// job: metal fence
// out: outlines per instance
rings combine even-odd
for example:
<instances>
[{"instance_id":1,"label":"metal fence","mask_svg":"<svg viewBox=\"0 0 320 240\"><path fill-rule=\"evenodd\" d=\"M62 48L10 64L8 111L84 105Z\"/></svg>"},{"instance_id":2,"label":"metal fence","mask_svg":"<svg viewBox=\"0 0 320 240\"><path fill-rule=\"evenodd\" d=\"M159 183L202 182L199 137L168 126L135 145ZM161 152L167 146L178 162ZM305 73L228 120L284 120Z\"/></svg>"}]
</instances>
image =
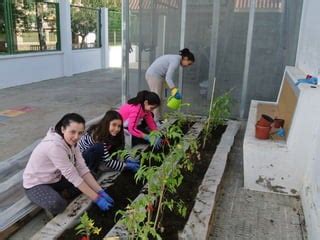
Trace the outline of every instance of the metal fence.
<instances>
[{"instance_id":1,"label":"metal fence","mask_svg":"<svg viewBox=\"0 0 320 240\"><path fill-rule=\"evenodd\" d=\"M101 47L101 13L100 9L71 5L71 20L72 42L72 49L78 49L97 48Z\"/></svg>"},{"instance_id":2,"label":"metal fence","mask_svg":"<svg viewBox=\"0 0 320 240\"><path fill-rule=\"evenodd\" d=\"M109 30L108 28L109 34L109 45L121 45L121 23L121 13L122 12L118 11L109 10L108 16L109 20Z\"/></svg>"},{"instance_id":3,"label":"metal fence","mask_svg":"<svg viewBox=\"0 0 320 240\"><path fill-rule=\"evenodd\" d=\"M175 84L183 88L184 101L192 103L190 111L194 113L207 114L214 79L216 79L214 92L216 96L232 89L233 105L233 117L246 117L251 99L272 101L276 99L285 65L294 65L298 39L302 0L213 0L129 0L127 4L128 14L124 14L129 29L129 33L126 39L128 60L123 61L129 61L126 81L128 98L134 96L138 90L148 89L144 76L146 70L155 59L164 54L177 54L181 48L187 47L194 53L196 60L192 66L183 70L181 75L176 74ZM256 4L254 8L249 7L252 1Z\"/></svg>"}]
</instances>

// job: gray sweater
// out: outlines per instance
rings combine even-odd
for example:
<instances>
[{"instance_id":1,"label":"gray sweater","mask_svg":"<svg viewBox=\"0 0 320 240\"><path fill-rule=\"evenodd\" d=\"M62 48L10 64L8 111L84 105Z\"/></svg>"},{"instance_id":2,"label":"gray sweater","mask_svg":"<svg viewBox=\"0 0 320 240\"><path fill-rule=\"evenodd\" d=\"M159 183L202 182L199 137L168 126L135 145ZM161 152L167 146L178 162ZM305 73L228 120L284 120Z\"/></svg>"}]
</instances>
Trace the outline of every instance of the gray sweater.
<instances>
[{"instance_id":1,"label":"gray sweater","mask_svg":"<svg viewBox=\"0 0 320 240\"><path fill-rule=\"evenodd\" d=\"M181 57L180 55L175 55L171 54L173 55L164 55L156 59L149 67L146 72L146 76L147 75L158 77L165 78L166 82L170 89L174 88L175 86L174 82L173 81L173 75L175 71L179 66L180 65Z\"/></svg>"}]
</instances>

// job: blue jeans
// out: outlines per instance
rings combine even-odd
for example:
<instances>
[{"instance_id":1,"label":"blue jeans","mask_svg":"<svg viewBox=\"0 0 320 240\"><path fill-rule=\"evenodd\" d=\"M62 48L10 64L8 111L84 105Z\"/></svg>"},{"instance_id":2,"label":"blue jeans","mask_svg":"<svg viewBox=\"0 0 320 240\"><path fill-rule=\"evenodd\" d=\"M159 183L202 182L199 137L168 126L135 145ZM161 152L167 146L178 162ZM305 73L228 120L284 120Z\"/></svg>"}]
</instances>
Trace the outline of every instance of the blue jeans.
<instances>
[{"instance_id":1,"label":"blue jeans","mask_svg":"<svg viewBox=\"0 0 320 240\"><path fill-rule=\"evenodd\" d=\"M91 171L94 173L97 173L98 171L98 167L104 154L104 144L102 143L97 143L82 153L82 155L85 160L86 164L90 170Z\"/></svg>"}]
</instances>

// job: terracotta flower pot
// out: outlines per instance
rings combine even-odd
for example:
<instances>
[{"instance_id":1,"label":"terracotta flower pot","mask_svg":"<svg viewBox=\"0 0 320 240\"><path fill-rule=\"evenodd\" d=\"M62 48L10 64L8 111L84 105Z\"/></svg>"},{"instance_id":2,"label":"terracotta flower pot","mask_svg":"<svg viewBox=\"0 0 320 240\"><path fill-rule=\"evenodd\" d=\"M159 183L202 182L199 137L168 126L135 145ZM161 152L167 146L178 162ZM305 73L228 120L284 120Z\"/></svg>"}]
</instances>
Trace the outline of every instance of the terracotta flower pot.
<instances>
[{"instance_id":1,"label":"terracotta flower pot","mask_svg":"<svg viewBox=\"0 0 320 240\"><path fill-rule=\"evenodd\" d=\"M262 114L260 120L258 121L258 125L261 126L270 127L274 120L269 116L265 114Z\"/></svg>"},{"instance_id":2,"label":"terracotta flower pot","mask_svg":"<svg viewBox=\"0 0 320 240\"><path fill-rule=\"evenodd\" d=\"M284 126L285 121L286 120L282 119L275 118L274 121L273 125L275 129L276 128L283 128Z\"/></svg>"},{"instance_id":3,"label":"terracotta flower pot","mask_svg":"<svg viewBox=\"0 0 320 240\"><path fill-rule=\"evenodd\" d=\"M256 124L256 128L255 137L259 139L269 139L271 128L271 126L263 126Z\"/></svg>"}]
</instances>

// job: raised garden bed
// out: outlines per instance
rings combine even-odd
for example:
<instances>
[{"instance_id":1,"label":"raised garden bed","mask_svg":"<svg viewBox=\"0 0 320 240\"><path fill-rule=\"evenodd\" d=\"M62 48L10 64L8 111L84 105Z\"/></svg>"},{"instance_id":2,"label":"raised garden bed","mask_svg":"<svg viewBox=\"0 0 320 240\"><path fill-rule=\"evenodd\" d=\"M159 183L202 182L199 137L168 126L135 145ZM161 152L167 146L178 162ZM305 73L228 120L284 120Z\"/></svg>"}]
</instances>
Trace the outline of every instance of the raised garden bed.
<instances>
[{"instance_id":1,"label":"raised garden bed","mask_svg":"<svg viewBox=\"0 0 320 240\"><path fill-rule=\"evenodd\" d=\"M199 188L202 182L212 158L220 139L226 128L226 126L218 126L207 140L207 144L203 149L200 145L198 149L202 149L199 153L201 155L191 157L194 165L192 172L185 170L182 171L183 179L182 183L174 194L168 193L173 199L181 200L185 203L186 211L186 216L182 216L178 213L170 211L166 209L161 220L159 225L160 231L160 235L162 239L179 239L179 233L183 230L196 201ZM125 228L121 223L117 223L105 237L105 239L112 239L112 237L117 237L120 239L128 239L128 234ZM199 124L194 134L195 138L200 135L203 125L199 129ZM135 201L138 201L143 195L141 193ZM148 239L153 239L150 235ZM198 139L201 141L203 136Z\"/></svg>"},{"instance_id":2,"label":"raised garden bed","mask_svg":"<svg viewBox=\"0 0 320 240\"><path fill-rule=\"evenodd\" d=\"M219 144L221 137L225 130L227 126L219 126L212 134L208 140L206 145L204 149L200 151L200 161L195 155L192 159L193 165L194 163L194 168L192 172L185 170L182 173L183 177L183 181L177 190L175 194L171 194L173 198L178 197L184 202L187 209L186 218L174 212L172 212L167 209L164 211L164 215L160 225L162 229L161 234L162 239L166 239L171 240L178 239L178 234L184 227L188 219L188 217L194 205L198 191L198 189L202 182L204 176L207 170L217 146Z\"/></svg>"}]
</instances>

